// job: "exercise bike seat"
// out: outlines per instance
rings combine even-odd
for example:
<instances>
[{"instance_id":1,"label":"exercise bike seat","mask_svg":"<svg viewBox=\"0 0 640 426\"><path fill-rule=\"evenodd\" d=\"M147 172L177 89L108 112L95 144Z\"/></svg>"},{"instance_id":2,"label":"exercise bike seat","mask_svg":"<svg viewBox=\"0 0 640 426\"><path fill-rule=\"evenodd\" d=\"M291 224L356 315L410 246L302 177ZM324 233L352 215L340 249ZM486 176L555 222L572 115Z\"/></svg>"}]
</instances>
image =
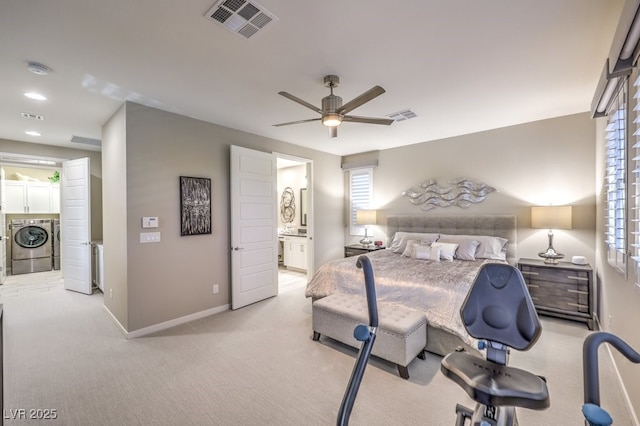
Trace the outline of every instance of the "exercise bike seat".
<instances>
[{"instance_id":1,"label":"exercise bike seat","mask_svg":"<svg viewBox=\"0 0 640 426\"><path fill-rule=\"evenodd\" d=\"M474 355L462 352L454 352L449 354L442 360L441 369L444 374L463 388L472 399L483 404L493 406L513 406L541 410L549 407L550 403L548 391L545 381L538 376L522 369L497 364Z\"/></svg>"},{"instance_id":2,"label":"exercise bike seat","mask_svg":"<svg viewBox=\"0 0 640 426\"><path fill-rule=\"evenodd\" d=\"M471 398L480 403L492 406L511 406L535 409L546 409L550 404L548 389L544 379L527 371L506 365L507 361L508 348L527 350L535 344L541 334L542 328L522 275L518 269L508 264L490 263L482 266L461 308L461 316L464 327L471 336L486 343L487 351L486 359L464 352L454 352L447 355L441 362L441 370L443 374L461 386Z\"/></svg>"}]
</instances>

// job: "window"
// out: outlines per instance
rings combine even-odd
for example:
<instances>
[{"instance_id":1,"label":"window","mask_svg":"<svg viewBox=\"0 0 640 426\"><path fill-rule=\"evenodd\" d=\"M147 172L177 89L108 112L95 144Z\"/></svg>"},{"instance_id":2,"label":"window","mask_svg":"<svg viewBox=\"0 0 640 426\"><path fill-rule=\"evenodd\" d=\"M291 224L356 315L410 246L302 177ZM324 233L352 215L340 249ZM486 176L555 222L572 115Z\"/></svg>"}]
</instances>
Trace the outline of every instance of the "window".
<instances>
[{"instance_id":1,"label":"window","mask_svg":"<svg viewBox=\"0 0 640 426\"><path fill-rule=\"evenodd\" d=\"M349 213L350 235L364 235L364 227L356 224L356 212L360 209L367 209L372 208L373 188L373 168L364 168L360 169L353 169L349 171L349 192L350 200Z\"/></svg>"},{"instance_id":2,"label":"window","mask_svg":"<svg viewBox=\"0 0 640 426\"><path fill-rule=\"evenodd\" d=\"M605 233L608 262L621 272L626 273L626 188L627 130L628 79L624 78L619 85L607 112L608 120L606 130L606 159L605 182L604 188L606 196Z\"/></svg>"}]
</instances>

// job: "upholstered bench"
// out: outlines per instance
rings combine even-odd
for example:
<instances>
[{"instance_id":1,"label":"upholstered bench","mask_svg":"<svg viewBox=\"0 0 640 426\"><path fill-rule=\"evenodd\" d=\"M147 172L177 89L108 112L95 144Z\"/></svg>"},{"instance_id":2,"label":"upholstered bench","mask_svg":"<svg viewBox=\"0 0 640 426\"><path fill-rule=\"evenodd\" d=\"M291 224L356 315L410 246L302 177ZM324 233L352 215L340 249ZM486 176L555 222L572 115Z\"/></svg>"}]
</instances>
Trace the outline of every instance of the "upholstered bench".
<instances>
[{"instance_id":1,"label":"upholstered bench","mask_svg":"<svg viewBox=\"0 0 640 426\"><path fill-rule=\"evenodd\" d=\"M409 378L407 365L416 357L424 359L424 351L427 339L426 324L426 318L423 313L403 307L387 303L378 302L379 324L371 354L396 364L401 377L405 379ZM313 340L317 341L323 335L358 349L362 344L354 338L353 333L355 327L359 324L369 324L366 297L342 293L336 293L314 301L312 305L312 312Z\"/></svg>"}]
</instances>

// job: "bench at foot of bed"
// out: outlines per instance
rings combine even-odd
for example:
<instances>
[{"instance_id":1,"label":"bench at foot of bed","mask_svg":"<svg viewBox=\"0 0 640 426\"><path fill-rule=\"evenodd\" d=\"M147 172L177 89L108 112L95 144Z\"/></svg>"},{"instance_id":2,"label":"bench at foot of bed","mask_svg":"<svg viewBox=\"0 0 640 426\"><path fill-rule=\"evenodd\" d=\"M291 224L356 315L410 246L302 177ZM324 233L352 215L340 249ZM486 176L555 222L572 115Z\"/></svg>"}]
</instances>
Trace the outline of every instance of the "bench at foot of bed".
<instances>
[{"instance_id":1,"label":"bench at foot of bed","mask_svg":"<svg viewBox=\"0 0 640 426\"><path fill-rule=\"evenodd\" d=\"M405 379L409 379L408 366L413 359L417 357L425 359L424 351L427 339L426 318L423 313L401 306L378 302L379 324L371 354L396 364L400 376ZM313 340L317 341L323 335L358 349L362 345L353 336L354 328L359 324L368 324L368 312L365 298L361 296L341 293L335 293L329 296L314 301L312 305Z\"/></svg>"}]
</instances>

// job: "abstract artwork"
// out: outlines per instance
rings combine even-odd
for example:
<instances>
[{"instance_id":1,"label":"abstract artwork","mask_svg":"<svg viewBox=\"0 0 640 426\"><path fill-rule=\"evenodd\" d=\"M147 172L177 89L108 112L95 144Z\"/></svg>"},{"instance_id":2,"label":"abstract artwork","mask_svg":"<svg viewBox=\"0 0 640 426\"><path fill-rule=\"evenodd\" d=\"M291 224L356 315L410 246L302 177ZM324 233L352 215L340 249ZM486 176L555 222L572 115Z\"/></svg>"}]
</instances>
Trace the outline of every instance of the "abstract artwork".
<instances>
[{"instance_id":1,"label":"abstract artwork","mask_svg":"<svg viewBox=\"0 0 640 426\"><path fill-rule=\"evenodd\" d=\"M402 195L409 197L411 203L415 205L419 205L421 209L427 211L439 207L457 206L463 208L467 208L474 203L479 203L483 201L489 193L497 191L496 189L483 183L478 182L465 178L459 178L449 182L450 186L439 186L435 179L430 179L418 185L418 189L411 188L403 192Z\"/></svg>"},{"instance_id":2,"label":"abstract artwork","mask_svg":"<svg viewBox=\"0 0 640 426\"><path fill-rule=\"evenodd\" d=\"M211 215L211 179L207 178L201 178L180 176L181 236L204 234L212 234Z\"/></svg>"},{"instance_id":3,"label":"abstract artwork","mask_svg":"<svg viewBox=\"0 0 640 426\"><path fill-rule=\"evenodd\" d=\"M295 202L295 196L292 187L286 187L283 191L280 202L280 214L282 222L286 224L293 222L295 215L295 211L296 207Z\"/></svg>"}]
</instances>

